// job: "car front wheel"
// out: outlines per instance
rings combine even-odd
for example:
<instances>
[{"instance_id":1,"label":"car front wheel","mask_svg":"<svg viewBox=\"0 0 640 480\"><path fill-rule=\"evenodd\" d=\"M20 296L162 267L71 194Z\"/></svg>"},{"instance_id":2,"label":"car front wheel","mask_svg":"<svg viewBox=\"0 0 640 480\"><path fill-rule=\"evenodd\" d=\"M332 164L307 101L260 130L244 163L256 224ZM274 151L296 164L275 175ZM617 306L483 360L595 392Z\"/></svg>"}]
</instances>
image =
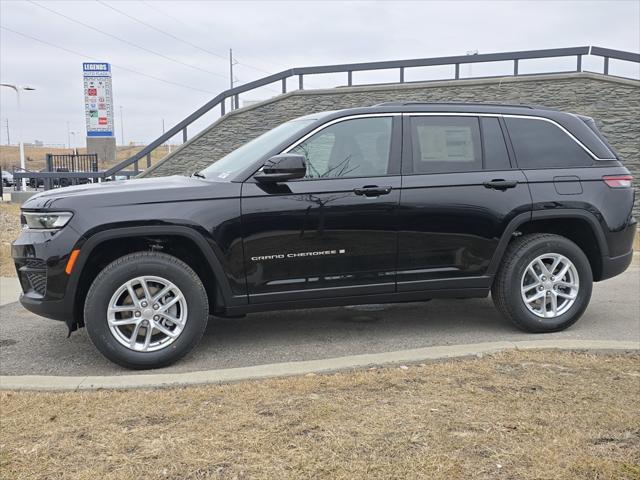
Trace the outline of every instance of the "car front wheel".
<instances>
[{"instance_id":1,"label":"car front wheel","mask_svg":"<svg viewBox=\"0 0 640 480\"><path fill-rule=\"evenodd\" d=\"M127 368L142 369L163 367L175 362L189 352L200 340L205 330L208 318L208 301L206 291L199 277L187 264L172 256L157 252L137 252L119 258L103 269L92 284L86 298L84 312L85 325L91 341L110 360Z\"/></svg>"},{"instance_id":2,"label":"car front wheel","mask_svg":"<svg viewBox=\"0 0 640 480\"><path fill-rule=\"evenodd\" d=\"M537 333L560 331L570 326L578 320L587 308L592 293L592 273L590 264L585 254L575 243L564 237L552 234L529 234L514 240L508 248L492 288L492 297L498 310L518 327L526 331Z\"/></svg>"}]
</instances>

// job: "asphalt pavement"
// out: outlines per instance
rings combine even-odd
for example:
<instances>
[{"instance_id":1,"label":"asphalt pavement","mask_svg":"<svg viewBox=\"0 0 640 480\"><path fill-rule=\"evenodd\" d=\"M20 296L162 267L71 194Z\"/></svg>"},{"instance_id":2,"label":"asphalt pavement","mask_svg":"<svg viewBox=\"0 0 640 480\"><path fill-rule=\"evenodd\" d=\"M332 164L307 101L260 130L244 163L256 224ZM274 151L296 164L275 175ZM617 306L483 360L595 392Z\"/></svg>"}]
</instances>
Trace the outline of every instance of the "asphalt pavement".
<instances>
[{"instance_id":1,"label":"asphalt pavement","mask_svg":"<svg viewBox=\"0 0 640 480\"><path fill-rule=\"evenodd\" d=\"M253 314L241 319L226 319L211 317L205 336L193 352L176 364L154 373L191 372L323 359L440 346L508 341L515 342L561 340L604 340L636 342L640 348L640 266L637 261L623 275L594 285L594 290L590 306L579 322L564 332L540 335L523 333L512 326L497 313L490 299L441 300L419 303L314 309ZM40 318L26 311L17 302L0 307L0 375L50 375L63 376L144 374L126 370L105 360L93 346L84 330L77 331L68 339L64 323Z\"/></svg>"}]
</instances>

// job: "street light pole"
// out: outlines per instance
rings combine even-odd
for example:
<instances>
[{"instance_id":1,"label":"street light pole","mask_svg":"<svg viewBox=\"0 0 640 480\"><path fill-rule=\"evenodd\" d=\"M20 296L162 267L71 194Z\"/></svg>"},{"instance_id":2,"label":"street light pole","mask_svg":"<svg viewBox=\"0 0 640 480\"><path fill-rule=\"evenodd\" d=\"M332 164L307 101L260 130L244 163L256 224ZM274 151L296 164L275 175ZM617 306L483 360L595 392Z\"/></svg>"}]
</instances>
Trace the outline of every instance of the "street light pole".
<instances>
[{"instance_id":1,"label":"street light pole","mask_svg":"<svg viewBox=\"0 0 640 480\"><path fill-rule=\"evenodd\" d=\"M163 117L162 120L162 132L164 136L165 130L165 122ZM167 141L166 144L168 149L168 153L171 153L171 146L170 141Z\"/></svg>"},{"instance_id":2,"label":"street light pole","mask_svg":"<svg viewBox=\"0 0 640 480\"><path fill-rule=\"evenodd\" d=\"M121 138L122 146L124 146L125 145L124 134L123 112L123 106L121 106L119 107L120 113L120 122L121 134Z\"/></svg>"},{"instance_id":3,"label":"street light pole","mask_svg":"<svg viewBox=\"0 0 640 480\"><path fill-rule=\"evenodd\" d=\"M22 139L22 128L21 113L20 90L28 91L32 91L36 89L28 86L22 86L2 83L1 86L13 89L16 93L17 97L17 109L18 127L17 129L18 133L18 137L20 157L20 165L23 172L26 171L25 159L24 152L24 145ZM26 190L26 178L22 178L22 191Z\"/></svg>"}]
</instances>

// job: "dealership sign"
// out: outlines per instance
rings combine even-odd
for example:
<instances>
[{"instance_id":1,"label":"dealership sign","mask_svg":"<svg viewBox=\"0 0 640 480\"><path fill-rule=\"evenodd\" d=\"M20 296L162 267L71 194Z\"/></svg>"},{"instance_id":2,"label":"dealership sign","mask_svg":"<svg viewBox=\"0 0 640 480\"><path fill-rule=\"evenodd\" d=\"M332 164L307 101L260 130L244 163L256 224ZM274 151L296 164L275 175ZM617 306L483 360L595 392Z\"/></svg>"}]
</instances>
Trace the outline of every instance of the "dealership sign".
<instances>
[{"instance_id":1,"label":"dealership sign","mask_svg":"<svg viewBox=\"0 0 640 480\"><path fill-rule=\"evenodd\" d=\"M87 136L110 137L114 135L112 86L111 79L111 71L109 63L83 63L84 90L85 104L85 112Z\"/></svg>"}]
</instances>

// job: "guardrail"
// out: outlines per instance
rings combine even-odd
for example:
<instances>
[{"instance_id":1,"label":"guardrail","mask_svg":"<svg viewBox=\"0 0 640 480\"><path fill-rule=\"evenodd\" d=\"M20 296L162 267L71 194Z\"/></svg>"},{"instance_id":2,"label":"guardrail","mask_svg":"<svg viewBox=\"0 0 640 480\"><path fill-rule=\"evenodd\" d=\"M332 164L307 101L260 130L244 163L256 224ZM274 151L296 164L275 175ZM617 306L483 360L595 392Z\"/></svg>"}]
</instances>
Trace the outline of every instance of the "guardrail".
<instances>
[{"instance_id":1,"label":"guardrail","mask_svg":"<svg viewBox=\"0 0 640 480\"><path fill-rule=\"evenodd\" d=\"M552 58L575 57L575 69L555 73L583 72L582 61L584 56L594 56L603 58L603 74L609 75L609 64L611 59L640 63L640 54L636 53L591 46L579 47L522 51L401 60L329 65L288 69L222 92L131 157L102 172L100 178L113 178L121 173L124 169L133 165L133 171L136 175L139 171L139 162L145 158L147 168L151 166L151 153L170 139L181 132L183 143L188 141L188 126L219 105L221 117L227 113L226 103L229 99L229 111L239 108L239 95L280 81L282 94L287 93L287 79L298 76L298 89L303 91L305 77L311 75L334 73L346 73L346 86L353 86L353 72L398 69L398 83L405 83L405 73L407 69L418 67L439 66L452 66L452 80L461 80L460 66L468 64L512 61L513 69L512 76L520 76L520 62L524 60ZM38 172L35 177L44 176L45 172ZM25 174L19 173L17 178L21 178ZM58 172L47 172L61 176Z\"/></svg>"},{"instance_id":2,"label":"guardrail","mask_svg":"<svg viewBox=\"0 0 640 480\"><path fill-rule=\"evenodd\" d=\"M36 172L27 170L14 169L12 173L14 180L14 188L17 192L21 190L21 179L26 177L28 186L37 189L42 187L45 191L54 188L80 184L85 183L96 183L102 181L110 181L116 179L116 175L110 176L105 176L105 171L40 171ZM128 179L135 176L141 172L130 170L121 170L117 173L117 177L124 177ZM69 182L61 182L64 180Z\"/></svg>"}]
</instances>

